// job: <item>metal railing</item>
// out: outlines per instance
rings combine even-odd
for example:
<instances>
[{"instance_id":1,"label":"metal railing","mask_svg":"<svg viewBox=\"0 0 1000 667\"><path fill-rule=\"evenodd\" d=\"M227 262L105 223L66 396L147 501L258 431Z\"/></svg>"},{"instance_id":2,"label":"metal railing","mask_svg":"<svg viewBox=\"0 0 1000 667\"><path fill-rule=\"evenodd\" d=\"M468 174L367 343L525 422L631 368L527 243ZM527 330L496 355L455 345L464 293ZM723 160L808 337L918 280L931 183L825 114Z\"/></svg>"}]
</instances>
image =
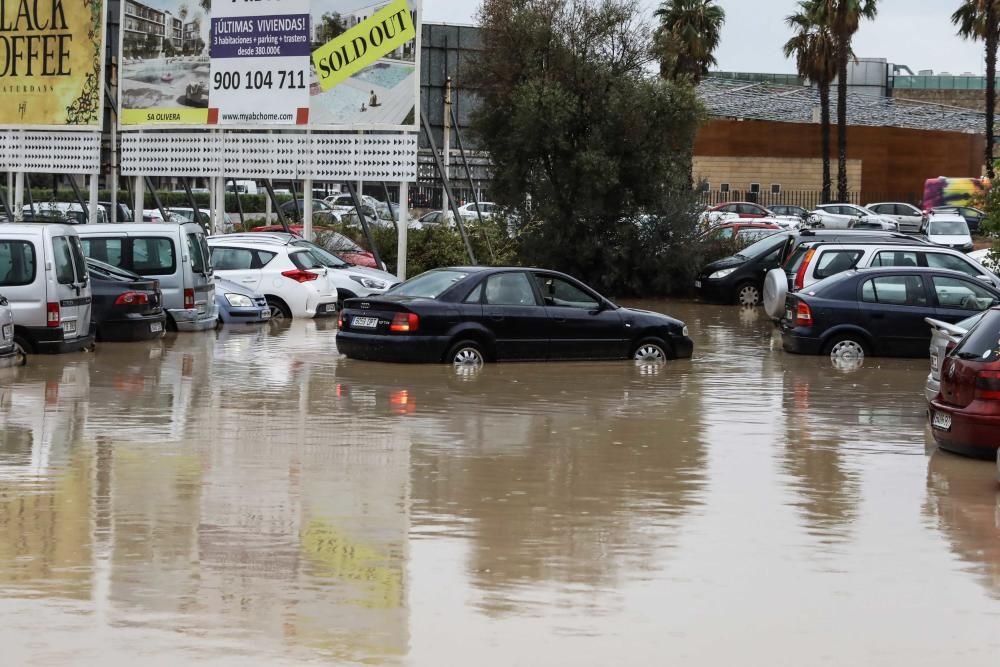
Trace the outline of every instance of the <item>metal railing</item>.
<instances>
[{"instance_id":1,"label":"metal railing","mask_svg":"<svg viewBox=\"0 0 1000 667\"><path fill-rule=\"evenodd\" d=\"M910 203L919 208L922 204L922 194L914 192L904 193L849 192L847 202L837 201L835 189L830 202L823 202L822 190L792 191L784 191L777 193L766 191L757 193L746 191L731 190L727 192L717 191L701 191L698 196L700 203L707 207L730 202L753 202L765 207L781 205L796 206L811 210L823 203L849 203L859 205L887 202Z\"/></svg>"}]
</instances>

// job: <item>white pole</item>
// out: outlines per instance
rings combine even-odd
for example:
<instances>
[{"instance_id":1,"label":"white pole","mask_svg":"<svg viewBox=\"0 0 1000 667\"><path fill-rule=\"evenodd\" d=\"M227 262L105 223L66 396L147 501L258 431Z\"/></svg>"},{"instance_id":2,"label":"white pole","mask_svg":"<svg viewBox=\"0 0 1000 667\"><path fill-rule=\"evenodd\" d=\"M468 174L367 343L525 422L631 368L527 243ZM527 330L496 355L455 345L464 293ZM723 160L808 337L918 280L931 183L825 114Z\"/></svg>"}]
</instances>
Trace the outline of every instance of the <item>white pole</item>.
<instances>
[{"instance_id":1,"label":"white pole","mask_svg":"<svg viewBox=\"0 0 1000 667\"><path fill-rule=\"evenodd\" d=\"M305 240L313 241L313 199L312 197L313 179L305 179L303 186L303 233Z\"/></svg>"},{"instance_id":2,"label":"white pole","mask_svg":"<svg viewBox=\"0 0 1000 667\"><path fill-rule=\"evenodd\" d=\"M226 213L225 180L224 176L220 176L215 179L216 197L216 207L213 218L212 230L212 234L215 235L223 233L225 226L224 222Z\"/></svg>"},{"instance_id":3,"label":"white pole","mask_svg":"<svg viewBox=\"0 0 1000 667\"><path fill-rule=\"evenodd\" d=\"M135 183L134 190L133 214L134 222L140 223L144 221L144 211L145 189L144 177L136 175L134 179Z\"/></svg>"},{"instance_id":4,"label":"white pole","mask_svg":"<svg viewBox=\"0 0 1000 667\"><path fill-rule=\"evenodd\" d=\"M90 174L89 185L89 205L88 218L89 222L94 223L98 222L98 206L99 192L98 188L99 178L99 173Z\"/></svg>"},{"instance_id":5,"label":"white pole","mask_svg":"<svg viewBox=\"0 0 1000 667\"><path fill-rule=\"evenodd\" d=\"M110 172L108 181L108 185L110 190L110 209L109 223L118 223L118 210L119 167L117 158L118 148L116 121L110 122L110 137L111 141L110 158Z\"/></svg>"},{"instance_id":6,"label":"white pole","mask_svg":"<svg viewBox=\"0 0 1000 667\"><path fill-rule=\"evenodd\" d=\"M24 172L18 171L15 175L14 195L13 208L14 219L19 221L23 219L24 193Z\"/></svg>"},{"instance_id":7,"label":"white pole","mask_svg":"<svg viewBox=\"0 0 1000 667\"><path fill-rule=\"evenodd\" d=\"M444 174L442 174L442 179L450 179L450 143L452 123L451 124L452 88L452 82L449 76L446 81L444 108L443 151L443 162ZM442 212L446 220L450 213L450 208L447 190L442 184Z\"/></svg>"},{"instance_id":8,"label":"white pole","mask_svg":"<svg viewBox=\"0 0 1000 667\"><path fill-rule=\"evenodd\" d=\"M408 208L408 184L402 181L400 185L398 225L398 240L397 277L401 280L405 280L407 268L408 230L409 213Z\"/></svg>"}]
</instances>

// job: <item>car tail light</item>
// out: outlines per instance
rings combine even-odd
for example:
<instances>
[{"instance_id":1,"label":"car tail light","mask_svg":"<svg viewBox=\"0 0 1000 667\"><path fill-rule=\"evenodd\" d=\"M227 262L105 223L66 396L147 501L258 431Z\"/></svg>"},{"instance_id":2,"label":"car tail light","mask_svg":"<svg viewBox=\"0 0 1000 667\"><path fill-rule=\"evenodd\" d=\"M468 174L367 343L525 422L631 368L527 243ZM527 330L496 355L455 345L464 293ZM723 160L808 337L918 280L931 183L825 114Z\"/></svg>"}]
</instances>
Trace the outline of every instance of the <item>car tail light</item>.
<instances>
[{"instance_id":1,"label":"car tail light","mask_svg":"<svg viewBox=\"0 0 1000 667\"><path fill-rule=\"evenodd\" d=\"M807 252L796 274L794 285L796 290L800 290L804 288L804 282L807 270L810 263L816 252L814 248L810 248Z\"/></svg>"},{"instance_id":2,"label":"car tail light","mask_svg":"<svg viewBox=\"0 0 1000 667\"><path fill-rule=\"evenodd\" d=\"M60 303L47 303L47 327L52 328L59 327L61 323Z\"/></svg>"},{"instance_id":3,"label":"car tail light","mask_svg":"<svg viewBox=\"0 0 1000 667\"><path fill-rule=\"evenodd\" d=\"M795 321L795 326L811 326L813 323L813 319L810 307L804 302L800 301L797 306Z\"/></svg>"},{"instance_id":4,"label":"car tail light","mask_svg":"<svg viewBox=\"0 0 1000 667\"><path fill-rule=\"evenodd\" d=\"M419 330L419 319L418 315L411 313L397 313L394 317L390 325L390 331L401 333L413 333Z\"/></svg>"},{"instance_id":5,"label":"car tail light","mask_svg":"<svg viewBox=\"0 0 1000 667\"><path fill-rule=\"evenodd\" d=\"M981 371L977 374L976 383L976 399L1000 400L1000 371Z\"/></svg>"},{"instance_id":6,"label":"car tail light","mask_svg":"<svg viewBox=\"0 0 1000 667\"><path fill-rule=\"evenodd\" d=\"M149 302L149 298L147 294L144 293L128 292L120 295L115 301L115 305L147 305Z\"/></svg>"},{"instance_id":7,"label":"car tail light","mask_svg":"<svg viewBox=\"0 0 1000 667\"><path fill-rule=\"evenodd\" d=\"M184 309L193 309L195 306L195 298L193 289L185 289L183 294L184 304Z\"/></svg>"},{"instance_id":8,"label":"car tail light","mask_svg":"<svg viewBox=\"0 0 1000 667\"><path fill-rule=\"evenodd\" d=\"M319 276L308 271L300 270L291 270L282 272L283 276L291 279L301 284L317 280Z\"/></svg>"},{"instance_id":9,"label":"car tail light","mask_svg":"<svg viewBox=\"0 0 1000 667\"><path fill-rule=\"evenodd\" d=\"M345 327L345 317L342 310L338 316L338 323L337 321L338 330L343 330Z\"/></svg>"}]
</instances>

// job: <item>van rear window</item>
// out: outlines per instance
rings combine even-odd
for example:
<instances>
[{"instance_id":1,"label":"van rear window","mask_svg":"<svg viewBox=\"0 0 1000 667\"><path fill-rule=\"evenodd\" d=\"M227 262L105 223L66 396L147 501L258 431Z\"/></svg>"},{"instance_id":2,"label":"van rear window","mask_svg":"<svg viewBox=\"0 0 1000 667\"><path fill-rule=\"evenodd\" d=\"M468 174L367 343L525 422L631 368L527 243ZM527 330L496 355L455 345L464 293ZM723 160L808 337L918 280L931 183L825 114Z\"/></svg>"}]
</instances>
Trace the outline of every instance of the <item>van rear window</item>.
<instances>
[{"instance_id":1,"label":"van rear window","mask_svg":"<svg viewBox=\"0 0 1000 667\"><path fill-rule=\"evenodd\" d=\"M143 276L168 275L173 274L176 269L176 260L174 243L169 239L160 237L132 238L132 270Z\"/></svg>"},{"instance_id":2,"label":"van rear window","mask_svg":"<svg viewBox=\"0 0 1000 667\"><path fill-rule=\"evenodd\" d=\"M100 238L92 237L81 239L84 254L89 258L120 268L125 268L123 264L123 255L122 251L123 243L123 238Z\"/></svg>"},{"instance_id":3,"label":"van rear window","mask_svg":"<svg viewBox=\"0 0 1000 667\"><path fill-rule=\"evenodd\" d=\"M52 238L53 246L55 271L57 282L66 285L70 285L74 283L75 279L75 275L70 246L68 239L62 236Z\"/></svg>"},{"instance_id":4,"label":"van rear window","mask_svg":"<svg viewBox=\"0 0 1000 667\"><path fill-rule=\"evenodd\" d=\"M0 240L0 287L9 287L29 285L34 282L36 271L36 258L34 245L28 241L10 240Z\"/></svg>"}]
</instances>

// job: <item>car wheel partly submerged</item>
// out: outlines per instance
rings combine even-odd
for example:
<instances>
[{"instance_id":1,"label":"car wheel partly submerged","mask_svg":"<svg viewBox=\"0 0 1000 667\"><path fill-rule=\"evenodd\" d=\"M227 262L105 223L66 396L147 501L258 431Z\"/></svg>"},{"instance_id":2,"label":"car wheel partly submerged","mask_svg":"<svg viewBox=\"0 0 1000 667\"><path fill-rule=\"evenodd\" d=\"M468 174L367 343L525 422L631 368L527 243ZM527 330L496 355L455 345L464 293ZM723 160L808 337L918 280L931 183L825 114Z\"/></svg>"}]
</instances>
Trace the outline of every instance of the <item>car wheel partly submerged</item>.
<instances>
[{"instance_id":1,"label":"car wheel partly submerged","mask_svg":"<svg viewBox=\"0 0 1000 667\"><path fill-rule=\"evenodd\" d=\"M845 365L852 366L860 365L869 353L868 344L859 337L854 335L842 335L834 338L827 344L826 348L831 360L836 365L841 366Z\"/></svg>"},{"instance_id":2,"label":"car wheel partly submerged","mask_svg":"<svg viewBox=\"0 0 1000 667\"><path fill-rule=\"evenodd\" d=\"M653 363L665 362L668 358L665 344L661 341L657 339L650 339L642 342L637 346L633 354L633 358L636 362Z\"/></svg>"},{"instance_id":3,"label":"car wheel partly submerged","mask_svg":"<svg viewBox=\"0 0 1000 667\"><path fill-rule=\"evenodd\" d=\"M274 321L287 319L291 319L291 313L287 307L282 303L269 297L267 298L267 302L271 315L271 321Z\"/></svg>"},{"instance_id":4,"label":"car wheel partly submerged","mask_svg":"<svg viewBox=\"0 0 1000 667\"><path fill-rule=\"evenodd\" d=\"M736 294L736 301L738 305L749 307L755 307L761 303L761 290L755 283L744 283L737 287Z\"/></svg>"},{"instance_id":5,"label":"car wheel partly submerged","mask_svg":"<svg viewBox=\"0 0 1000 667\"><path fill-rule=\"evenodd\" d=\"M469 368L470 367L481 367L486 363L485 354L482 347L475 341L462 341L452 346L447 355L445 361L457 367Z\"/></svg>"}]
</instances>

